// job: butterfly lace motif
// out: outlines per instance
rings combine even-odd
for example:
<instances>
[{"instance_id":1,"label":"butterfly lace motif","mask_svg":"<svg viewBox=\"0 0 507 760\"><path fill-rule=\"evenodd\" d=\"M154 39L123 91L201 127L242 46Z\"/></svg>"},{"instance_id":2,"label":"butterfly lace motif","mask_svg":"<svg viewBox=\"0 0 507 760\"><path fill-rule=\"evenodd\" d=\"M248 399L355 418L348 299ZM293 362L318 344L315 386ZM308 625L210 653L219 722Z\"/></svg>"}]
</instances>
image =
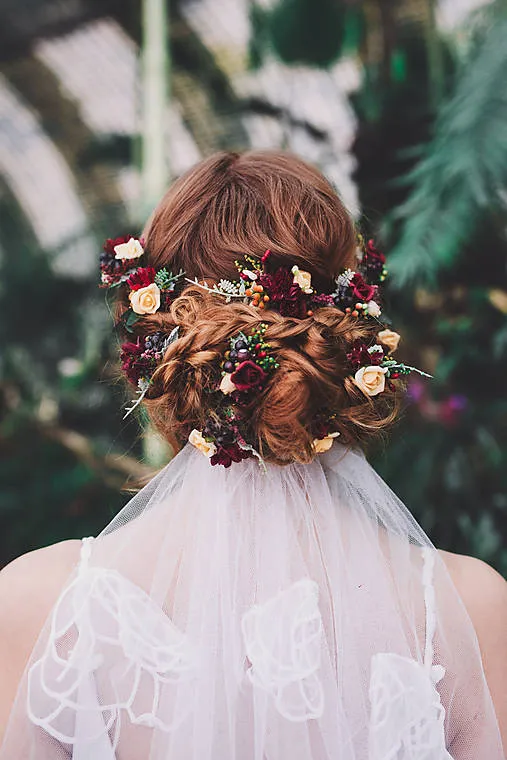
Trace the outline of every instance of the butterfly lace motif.
<instances>
[{"instance_id":1,"label":"butterfly lace motif","mask_svg":"<svg viewBox=\"0 0 507 760\"><path fill-rule=\"evenodd\" d=\"M440 699L436 686L445 674L444 668L437 665L428 670L423 664L409 658L390 653L381 653L373 656L370 686L371 716L370 729L370 751L369 760L453 760L446 748L444 725L445 711Z\"/></svg>"},{"instance_id":2,"label":"butterfly lace motif","mask_svg":"<svg viewBox=\"0 0 507 760\"><path fill-rule=\"evenodd\" d=\"M253 686L265 691L273 698L276 709L286 719L292 721L303 721L321 716L324 708L323 690L318 674L320 668L323 626L318 606L318 585L309 579L302 579L262 605L257 605L249 609L242 618L242 629L246 652L250 664L248 676Z\"/></svg>"},{"instance_id":3,"label":"butterfly lace motif","mask_svg":"<svg viewBox=\"0 0 507 760\"><path fill-rule=\"evenodd\" d=\"M196 658L187 639L145 592L116 571L102 568L92 568L81 572L62 594L53 613L48 645L41 658L31 666L28 676L28 711L30 720L62 743L116 748L119 739L122 715L126 712L131 723L172 731L186 716L178 712L171 699L171 688L193 678L197 669ZM102 684L100 670L105 660L108 667L106 685Z\"/></svg>"}]
</instances>

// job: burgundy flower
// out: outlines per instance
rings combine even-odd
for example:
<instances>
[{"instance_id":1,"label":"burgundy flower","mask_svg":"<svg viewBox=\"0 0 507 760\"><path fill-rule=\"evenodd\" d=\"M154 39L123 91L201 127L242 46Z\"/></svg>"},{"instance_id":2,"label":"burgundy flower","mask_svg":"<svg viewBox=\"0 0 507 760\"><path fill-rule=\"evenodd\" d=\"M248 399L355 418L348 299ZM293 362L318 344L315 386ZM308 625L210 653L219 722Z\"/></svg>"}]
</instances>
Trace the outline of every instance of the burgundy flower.
<instances>
[{"instance_id":1,"label":"burgundy flower","mask_svg":"<svg viewBox=\"0 0 507 760\"><path fill-rule=\"evenodd\" d=\"M372 365L380 365L384 359L384 355L383 351L376 351L374 352L368 352L369 360L369 364Z\"/></svg>"},{"instance_id":2,"label":"burgundy flower","mask_svg":"<svg viewBox=\"0 0 507 760\"><path fill-rule=\"evenodd\" d=\"M332 295L322 294L316 294L311 297L312 306L313 305L317 307L330 306L334 306L334 299Z\"/></svg>"},{"instance_id":3,"label":"burgundy flower","mask_svg":"<svg viewBox=\"0 0 507 760\"><path fill-rule=\"evenodd\" d=\"M384 254L379 251L375 246L373 240L369 240L363 254L362 266L365 272L367 277L370 282L380 282L381 277L383 272L386 259Z\"/></svg>"},{"instance_id":4,"label":"burgundy flower","mask_svg":"<svg viewBox=\"0 0 507 760\"><path fill-rule=\"evenodd\" d=\"M150 267L145 267L143 268L139 268L131 274L127 281L128 284L131 290L138 290L151 284L154 282L156 273L154 268Z\"/></svg>"},{"instance_id":5,"label":"burgundy flower","mask_svg":"<svg viewBox=\"0 0 507 760\"><path fill-rule=\"evenodd\" d=\"M293 282L293 274L286 268L280 267L274 274L266 273L262 274L259 279L259 283L264 287L271 300L271 305L275 305L281 315L291 317L302 318L306 316L307 308L307 301L305 295L298 284Z\"/></svg>"},{"instance_id":6,"label":"burgundy flower","mask_svg":"<svg viewBox=\"0 0 507 760\"><path fill-rule=\"evenodd\" d=\"M382 268L386 261L385 255L376 248L373 240L371 238L368 242L363 255L363 261L367 264L377 262Z\"/></svg>"},{"instance_id":7,"label":"burgundy flower","mask_svg":"<svg viewBox=\"0 0 507 760\"><path fill-rule=\"evenodd\" d=\"M236 443L225 445L220 445L217 447L217 451L210 459L211 465L221 465L227 468L231 466L232 462L239 462L251 456L251 452L244 450Z\"/></svg>"},{"instance_id":8,"label":"burgundy flower","mask_svg":"<svg viewBox=\"0 0 507 760\"><path fill-rule=\"evenodd\" d=\"M355 371L361 367L367 366L371 364L371 358L366 344L358 340L353 343L350 351L346 355L351 368Z\"/></svg>"},{"instance_id":9,"label":"burgundy flower","mask_svg":"<svg viewBox=\"0 0 507 760\"><path fill-rule=\"evenodd\" d=\"M360 273L355 273L351 281L351 286L354 297L363 302L368 302L374 298L377 290L376 287L368 284Z\"/></svg>"},{"instance_id":10,"label":"burgundy flower","mask_svg":"<svg viewBox=\"0 0 507 760\"><path fill-rule=\"evenodd\" d=\"M326 437L329 433L329 422L326 418L322 417L318 417L313 420L311 427L313 437L318 439L322 439Z\"/></svg>"},{"instance_id":11,"label":"burgundy flower","mask_svg":"<svg viewBox=\"0 0 507 760\"><path fill-rule=\"evenodd\" d=\"M121 281L121 279L132 267L132 262L128 260L120 260L115 258L115 256L107 252L103 252L100 257L100 262L101 282L100 287L109 287Z\"/></svg>"},{"instance_id":12,"label":"burgundy flower","mask_svg":"<svg viewBox=\"0 0 507 760\"><path fill-rule=\"evenodd\" d=\"M155 358L144 352L144 348L138 343L128 342L121 345L121 350L120 359L122 363L122 369L131 383L136 386L141 378L149 376L152 372L156 363Z\"/></svg>"},{"instance_id":13,"label":"burgundy flower","mask_svg":"<svg viewBox=\"0 0 507 760\"><path fill-rule=\"evenodd\" d=\"M231 375L231 379L238 391L247 391L263 385L269 375L265 372L261 367L250 360L248 360L241 363Z\"/></svg>"}]
</instances>

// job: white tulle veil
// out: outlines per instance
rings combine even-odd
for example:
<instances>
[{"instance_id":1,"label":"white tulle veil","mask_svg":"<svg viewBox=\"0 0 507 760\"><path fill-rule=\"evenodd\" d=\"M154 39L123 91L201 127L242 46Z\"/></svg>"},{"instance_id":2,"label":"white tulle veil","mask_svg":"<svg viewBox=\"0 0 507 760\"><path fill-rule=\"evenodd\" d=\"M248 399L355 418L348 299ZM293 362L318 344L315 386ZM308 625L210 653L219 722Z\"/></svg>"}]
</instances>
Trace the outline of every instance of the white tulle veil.
<instances>
[{"instance_id":1,"label":"white tulle veil","mask_svg":"<svg viewBox=\"0 0 507 760\"><path fill-rule=\"evenodd\" d=\"M265 472L253 458L227 468L211 467L206 457L188 445L118 515L96 539L83 542L81 561L57 602L26 669L0 756L1 760L114 760L450 760L503 760L500 735L484 675L474 630L440 557L414 519L359 453L336 444L308 465L268 466Z\"/></svg>"}]
</instances>

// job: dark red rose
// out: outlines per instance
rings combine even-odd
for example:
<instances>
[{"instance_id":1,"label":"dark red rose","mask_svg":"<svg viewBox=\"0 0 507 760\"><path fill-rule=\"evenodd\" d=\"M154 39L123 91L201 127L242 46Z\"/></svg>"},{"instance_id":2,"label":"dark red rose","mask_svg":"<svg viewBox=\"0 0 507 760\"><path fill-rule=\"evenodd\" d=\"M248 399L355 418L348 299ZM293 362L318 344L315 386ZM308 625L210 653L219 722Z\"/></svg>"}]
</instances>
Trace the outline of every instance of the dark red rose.
<instances>
[{"instance_id":1,"label":"dark red rose","mask_svg":"<svg viewBox=\"0 0 507 760\"><path fill-rule=\"evenodd\" d=\"M231 380L239 391L247 391L263 385L269 375L259 366L250 360L248 360L241 363L231 375Z\"/></svg>"},{"instance_id":2,"label":"dark red rose","mask_svg":"<svg viewBox=\"0 0 507 760\"><path fill-rule=\"evenodd\" d=\"M370 365L371 363L367 345L360 341L355 341L352 346L349 352L346 354L348 362L353 370L357 370L361 367Z\"/></svg>"},{"instance_id":3,"label":"dark red rose","mask_svg":"<svg viewBox=\"0 0 507 760\"><path fill-rule=\"evenodd\" d=\"M301 318L305 317L307 312L307 300L305 295L298 284L293 282L293 274L286 268L280 267L274 274L265 273L260 276L259 281L269 296L271 301L271 306L275 306L282 316Z\"/></svg>"},{"instance_id":4,"label":"dark red rose","mask_svg":"<svg viewBox=\"0 0 507 760\"><path fill-rule=\"evenodd\" d=\"M373 262L377 262L383 266L386 261L385 255L376 248L373 239L370 239L368 242L363 255L363 260L366 259L365 263Z\"/></svg>"},{"instance_id":5,"label":"dark red rose","mask_svg":"<svg viewBox=\"0 0 507 760\"><path fill-rule=\"evenodd\" d=\"M131 274L127 281L128 284L131 290L138 290L151 284L154 282L156 273L154 268L150 267L145 267L143 268L139 268Z\"/></svg>"},{"instance_id":6,"label":"dark red rose","mask_svg":"<svg viewBox=\"0 0 507 760\"><path fill-rule=\"evenodd\" d=\"M231 466L232 462L239 462L252 456L251 452L244 450L236 443L226 445L217 447L217 451L210 459L211 465L221 465L227 468Z\"/></svg>"},{"instance_id":7,"label":"dark red rose","mask_svg":"<svg viewBox=\"0 0 507 760\"><path fill-rule=\"evenodd\" d=\"M362 302L368 302L374 298L377 290L376 287L368 284L360 273L355 273L351 281L350 287L352 288L352 291L355 298Z\"/></svg>"}]
</instances>

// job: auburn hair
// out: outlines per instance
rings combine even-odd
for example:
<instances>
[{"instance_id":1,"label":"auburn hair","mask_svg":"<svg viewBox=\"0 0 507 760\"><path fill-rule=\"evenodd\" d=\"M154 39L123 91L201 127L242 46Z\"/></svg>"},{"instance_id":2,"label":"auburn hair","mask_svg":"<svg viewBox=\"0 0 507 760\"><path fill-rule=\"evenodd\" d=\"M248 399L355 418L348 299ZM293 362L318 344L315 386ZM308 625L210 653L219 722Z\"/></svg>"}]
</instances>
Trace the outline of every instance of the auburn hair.
<instances>
[{"instance_id":1,"label":"auburn hair","mask_svg":"<svg viewBox=\"0 0 507 760\"><path fill-rule=\"evenodd\" d=\"M168 348L144 402L156 427L173 447L185 442L191 429L202 429L211 411L209 401L220 380L220 361L232 338L240 332L250 333L263 322L267 324L266 338L280 366L248 410L252 442L266 461L282 464L294 461L307 462L314 456L312 422L323 409L335 414L341 442L355 445L379 433L395 419L397 405L394 393L388 389L374 398L363 395L351 379L346 354L356 340L374 343L378 327L373 320L361 320L330 306L316 309L312 316L300 320L239 302L225 303L224 298L188 284L168 311L145 316L134 325L140 337L161 330L168 332L179 325L179 338ZM183 270L188 278L209 284L238 277L235 261L247 254L260 257L269 248L281 265L295 265L309 272L318 291L332 292L336 275L357 265L357 238L354 223L335 191L319 171L289 153L252 151L241 154L230 152L216 154L198 164L175 182L158 205L144 231L146 263L156 269ZM121 308L129 307L125 295Z\"/></svg>"}]
</instances>

